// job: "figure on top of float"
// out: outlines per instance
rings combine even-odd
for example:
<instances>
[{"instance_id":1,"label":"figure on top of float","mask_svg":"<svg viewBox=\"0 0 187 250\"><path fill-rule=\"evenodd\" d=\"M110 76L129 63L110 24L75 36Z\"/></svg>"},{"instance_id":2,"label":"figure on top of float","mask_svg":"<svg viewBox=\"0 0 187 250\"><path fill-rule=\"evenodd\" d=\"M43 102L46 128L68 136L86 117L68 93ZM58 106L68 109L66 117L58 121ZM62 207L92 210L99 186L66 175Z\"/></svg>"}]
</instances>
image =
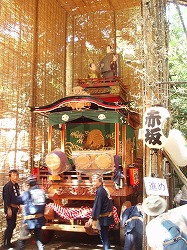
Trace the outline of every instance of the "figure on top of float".
<instances>
[{"instance_id":1,"label":"figure on top of float","mask_svg":"<svg viewBox=\"0 0 187 250\"><path fill-rule=\"evenodd\" d=\"M98 71L97 70L97 66L93 63L91 63L90 66L90 72L88 74L88 78L99 78L100 77Z\"/></svg>"},{"instance_id":2,"label":"figure on top of float","mask_svg":"<svg viewBox=\"0 0 187 250\"><path fill-rule=\"evenodd\" d=\"M107 53L104 58L103 58L99 64L100 73L102 77L107 78L112 78L118 76L119 78L120 74L120 64L119 55L116 54L112 52L112 48L109 44L107 47Z\"/></svg>"}]
</instances>

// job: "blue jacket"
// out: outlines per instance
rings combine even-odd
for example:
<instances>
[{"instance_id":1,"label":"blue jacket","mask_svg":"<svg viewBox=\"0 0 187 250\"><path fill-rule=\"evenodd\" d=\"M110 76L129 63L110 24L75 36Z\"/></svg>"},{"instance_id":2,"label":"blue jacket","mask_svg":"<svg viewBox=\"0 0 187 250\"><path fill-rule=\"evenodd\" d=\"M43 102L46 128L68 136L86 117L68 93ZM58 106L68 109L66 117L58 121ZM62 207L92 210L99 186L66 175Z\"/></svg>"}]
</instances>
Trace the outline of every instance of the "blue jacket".
<instances>
[{"instance_id":1,"label":"blue jacket","mask_svg":"<svg viewBox=\"0 0 187 250\"><path fill-rule=\"evenodd\" d=\"M17 198L18 203L24 205L24 216L38 214L44 214L46 199L44 191L37 186L33 186L35 187L31 187L28 191L26 191L21 195ZM29 229L41 228L44 224L45 226L45 219L43 215L42 217L34 219L24 220L23 223L26 223Z\"/></svg>"},{"instance_id":2,"label":"blue jacket","mask_svg":"<svg viewBox=\"0 0 187 250\"><path fill-rule=\"evenodd\" d=\"M163 249L166 250L187 250L187 235L183 232L181 231L179 227L169 220L166 220L162 222L162 225L167 229L169 233L168 233L167 237L163 243Z\"/></svg>"},{"instance_id":3,"label":"blue jacket","mask_svg":"<svg viewBox=\"0 0 187 250\"><path fill-rule=\"evenodd\" d=\"M138 210L137 206L133 206L131 207L130 207L124 210L124 212L122 214L122 227L124 227L127 220L135 216L137 216L143 218L143 217L142 213ZM132 231L132 230L136 230L135 231L143 234L143 221L139 219L134 219L130 221L129 221L126 226L125 229L125 233L128 233Z\"/></svg>"},{"instance_id":4,"label":"blue jacket","mask_svg":"<svg viewBox=\"0 0 187 250\"><path fill-rule=\"evenodd\" d=\"M95 219L99 219L100 225L101 226L109 226L113 224L115 224L114 221L113 215L109 216L108 215L104 216L101 216L108 213L112 213L113 209L113 206L112 199L110 196L109 192L102 184L97 190L95 199L92 211L92 217Z\"/></svg>"}]
</instances>

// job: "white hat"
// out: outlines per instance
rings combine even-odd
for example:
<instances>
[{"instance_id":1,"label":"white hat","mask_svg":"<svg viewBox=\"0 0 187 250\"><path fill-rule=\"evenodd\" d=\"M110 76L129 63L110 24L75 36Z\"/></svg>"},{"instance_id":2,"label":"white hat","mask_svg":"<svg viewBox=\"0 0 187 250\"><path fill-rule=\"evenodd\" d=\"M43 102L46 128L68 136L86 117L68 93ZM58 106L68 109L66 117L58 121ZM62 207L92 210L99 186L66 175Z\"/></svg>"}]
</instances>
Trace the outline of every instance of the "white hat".
<instances>
[{"instance_id":1,"label":"white hat","mask_svg":"<svg viewBox=\"0 0 187 250\"><path fill-rule=\"evenodd\" d=\"M143 210L147 215L154 216L160 215L162 213L166 210L167 204L166 200L157 195L151 195L149 196L143 201L142 206Z\"/></svg>"}]
</instances>

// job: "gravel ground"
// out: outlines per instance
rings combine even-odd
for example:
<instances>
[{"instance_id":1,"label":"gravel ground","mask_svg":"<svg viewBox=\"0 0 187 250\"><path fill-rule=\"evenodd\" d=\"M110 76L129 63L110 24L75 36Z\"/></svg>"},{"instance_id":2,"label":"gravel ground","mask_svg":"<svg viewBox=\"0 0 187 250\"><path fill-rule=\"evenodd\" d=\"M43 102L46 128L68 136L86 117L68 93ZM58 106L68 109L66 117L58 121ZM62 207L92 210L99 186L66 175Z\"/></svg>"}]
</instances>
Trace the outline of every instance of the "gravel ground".
<instances>
[{"instance_id":1,"label":"gravel ground","mask_svg":"<svg viewBox=\"0 0 187 250\"><path fill-rule=\"evenodd\" d=\"M68 250L66 249L73 250L82 250L80 249L87 250L99 250L103 249L100 240L99 236L91 236L84 233L74 233L60 232L56 232L51 241L45 245L45 250ZM115 239L118 238L110 234L111 246L111 250L119 250L123 249L119 246L119 241ZM34 238L29 239L26 244L25 250L37 250L36 244L35 243Z\"/></svg>"}]
</instances>

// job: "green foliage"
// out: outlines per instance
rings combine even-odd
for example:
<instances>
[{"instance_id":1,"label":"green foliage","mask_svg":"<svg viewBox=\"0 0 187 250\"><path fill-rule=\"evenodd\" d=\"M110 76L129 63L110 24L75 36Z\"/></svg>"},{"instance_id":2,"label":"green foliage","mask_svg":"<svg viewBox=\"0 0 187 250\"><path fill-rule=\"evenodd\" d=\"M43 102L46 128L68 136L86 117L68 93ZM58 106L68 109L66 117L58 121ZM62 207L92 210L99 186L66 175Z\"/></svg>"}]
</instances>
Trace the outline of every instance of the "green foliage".
<instances>
[{"instance_id":1,"label":"green foliage","mask_svg":"<svg viewBox=\"0 0 187 250\"><path fill-rule=\"evenodd\" d=\"M172 123L173 127L174 127L180 130L187 139L187 86L173 86L171 90L171 105Z\"/></svg>"},{"instance_id":2,"label":"green foliage","mask_svg":"<svg viewBox=\"0 0 187 250\"><path fill-rule=\"evenodd\" d=\"M170 11L168 11L168 15L170 23L169 28L169 71L170 81L175 82L182 82L179 84L175 84L171 85L170 99L171 103L171 107L172 126L175 128L180 130L187 139L187 51L187 38L184 31L180 18L179 14L177 10L173 4L170 4ZM185 26L187 26L187 7L180 6L180 8Z\"/></svg>"}]
</instances>

